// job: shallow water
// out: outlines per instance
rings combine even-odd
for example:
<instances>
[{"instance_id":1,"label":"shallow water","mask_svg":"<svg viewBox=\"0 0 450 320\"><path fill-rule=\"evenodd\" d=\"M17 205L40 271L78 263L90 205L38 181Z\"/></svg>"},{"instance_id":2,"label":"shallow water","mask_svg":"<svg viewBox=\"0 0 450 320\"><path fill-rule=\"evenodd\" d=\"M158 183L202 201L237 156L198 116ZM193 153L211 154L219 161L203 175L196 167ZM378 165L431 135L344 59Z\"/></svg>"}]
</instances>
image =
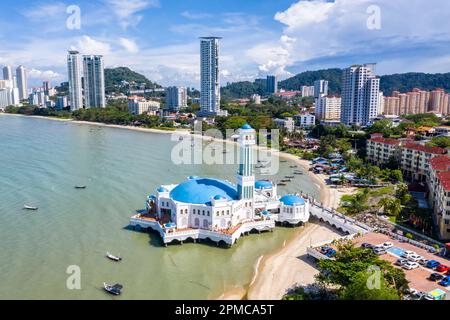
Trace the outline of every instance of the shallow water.
<instances>
[{"instance_id":1,"label":"shallow water","mask_svg":"<svg viewBox=\"0 0 450 320\"><path fill-rule=\"evenodd\" d=\"M236 166L173 165L170 158L173 143L169 135L149 133L33 118L0 115L0 299L112 299L101 290L102 282L124 284L122 299L204 299L218 296L229 286L246 286L251 280L258 257L279 248L296 230L287 228L278 228L272 233L253 235L240 239L237 245L229 250L203 244L188 244L163 247L157 235L127 230L129 218L135 211L143 208L145 198L160 185L184 181L190 175L214 177L235 181ZM319 190L305 173L287 187L279 188L279 194L302 190L319 197ZM67 267L75 264L81 268L81 290L67 290ZM292 173L291 163L281 163L280 173L270 178L276 181ZM113 263L105 258L106 251L121 255L125 259L120 263ZM39 206L36 212L22 210L24 204ZM75 190L74 185L88 185L86 190Z\"/></svg>"}]
</instances>

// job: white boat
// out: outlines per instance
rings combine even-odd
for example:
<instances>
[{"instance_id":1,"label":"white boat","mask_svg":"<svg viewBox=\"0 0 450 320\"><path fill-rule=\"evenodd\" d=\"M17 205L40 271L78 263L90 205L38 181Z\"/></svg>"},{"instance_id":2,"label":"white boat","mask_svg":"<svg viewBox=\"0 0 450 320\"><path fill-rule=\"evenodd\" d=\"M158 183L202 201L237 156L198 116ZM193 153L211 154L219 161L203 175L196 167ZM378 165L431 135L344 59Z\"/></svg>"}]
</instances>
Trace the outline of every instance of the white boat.
<instances>
[{"instance_id":1,"label":"white boat","mask_svg":"<svg viewBox=\"0 0 450 320\"><path fill-rule=\"evenodd\" d=\"M120 295L123 288L123 286L119 284L116 284L112 286L105 283L103 285L105 291L106 291L111 294L116 295Z\"/></svg>"},{"instance_id":2,"label":"white boat","mask_svg":"<svg viewBox=\"0 0 450 320\"><path fill-rule=\"evenodd\" d=\"M111 254L108 252L107 251L106 256L107 258L114 261L118 262L122 260L123 259L119 256L116 256Z\"/></svg>"},{"instance_id":3,"label":"white boat","mask_svg":"<svg viewBox=\"0 0 450 320\"><path fill-rule=\"evenodd\" d=\"M26 210L30 210L34 211L38 210L38 207L31 206L27 205L24 205L24 209Z\"/></svg>"}]
</instances>

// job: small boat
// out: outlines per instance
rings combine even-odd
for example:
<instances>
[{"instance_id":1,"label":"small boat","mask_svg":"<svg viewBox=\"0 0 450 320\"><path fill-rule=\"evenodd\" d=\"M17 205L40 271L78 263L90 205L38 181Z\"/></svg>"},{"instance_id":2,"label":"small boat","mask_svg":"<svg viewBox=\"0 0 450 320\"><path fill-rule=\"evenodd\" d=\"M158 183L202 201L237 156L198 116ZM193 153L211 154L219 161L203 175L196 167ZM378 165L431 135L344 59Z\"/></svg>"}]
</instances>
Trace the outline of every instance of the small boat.
<instances>
[{"instance_id":1,"label":"small boat","mask_svg":"<svg viewBox=\"0 0 450 320\"><path fill-rule=\"evenodd\" d=\"M88 187L84 185L79 185L81 186L75 186L75 189L85 189Z\"/></svg>"},{"instance_id":2,"label":"small boat","mask_svg":"<svg viewBox=\"0 0 450 320\"><path fill-rule=\"evenodd\" d=\"M303 172L294 172L295 175L303 175Z\"/></svg>"},{"instance_id":3,"label":"small boat","mask_svg":"<svg viewBox=\"0 0 450 320\"><path fill-rule=\"evenodd\" d=\"M179 139L179 141L183 141L184 138L180 136Z\"/></svg>"},{"instance_id":4,"label":"small boat","mask_svg":"<svg viewBox=\"0 0 450 320\"><path fill-rule=\"evenodd\" d=\"M27 210L35 211L38 210L38 207L31 206L27 205L24 205L24 209Z\"/></svg>"},{"instance_id":5,"label":"small boat","mask_svg":"<svg viewBox=\"0 0 450 320\"><path fill-rule=\"evenodd\" d=\"M290 166L290 168L298 168L298 166L294 165L296 166Z\"/></svg>"},{"instance_id":6,"label":"small boat","mask_svg":"<svg viewBox=\"0 0 450 320\"><path fill-rule=\"evenodd\" d=\"M287 186L287 184L283 183L278 183L277 186Z\"/></svg>"},{"instance_id":7,"label":"small boat","mask_svg":"<svg viewBox=\"0 0 450 320\"><path fill-rule=\"evenodd\" d=\"M102 285L104 286L104 290L109 293L115 295L120 295L123 288L123 286L119 284L116 284L112 286L105 283Z\"/></svg>"},{"instance_id":8,"label":"small boat","mask_svg":"<svg viewBox=\"0 0 450 320\"><path fill-rule=\"evenodd\" d=\"M285 160L280 160L280 163L287 163L289 161Z\"/></svg>"},{"instance_id":9,"label":"small boat","mask_svg":"<svg viewBox=\"0 0 450 320\"><path fill-rule=\"evenodd\" d=\"M107 251L106 256L107 258L114 261L118 262L122 260L123 259L119 256L116 256L111 254L108 252Z\"/></svg>"},{"instance_id":10,"label":"small boat","mask_svg":"<svg viewBox=\"0 0 450 320\"><path fill-rule=\"evenodd\" d=\"M285 176L286 179L293 179L296 177L292 176Z\"/></svg>"},{"instance_id":11,"label":"small boat","mask_svg":"<svg viewBox=\"0 0 450 320\"><path fill-rule=\"evenodd\" d=\"M283 183L291 182L293 180L289 179L284 179L280 181Z\"/></svg>"}]
</instances>

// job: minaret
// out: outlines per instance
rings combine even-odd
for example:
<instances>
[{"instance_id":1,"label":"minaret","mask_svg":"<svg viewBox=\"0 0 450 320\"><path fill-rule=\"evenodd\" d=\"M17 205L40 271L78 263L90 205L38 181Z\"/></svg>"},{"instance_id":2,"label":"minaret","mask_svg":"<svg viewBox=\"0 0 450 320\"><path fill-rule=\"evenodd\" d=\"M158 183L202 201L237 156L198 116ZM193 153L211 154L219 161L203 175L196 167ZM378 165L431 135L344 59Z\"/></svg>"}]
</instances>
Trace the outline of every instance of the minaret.
<instances>
[{"instance_id":1,"label":"minaret","mask_svg":"<svg viewBox=\"0 0 450 320\"><path fill-rule=\"evenodd\" d=\"M244 201L244 206L247 219L253 219L254 215L254 194L255 180L253 166L253 147L256 143L255 138L256 132L250 125L246 124L240 129L239 137L240 153L240 164L237 179L237 188L239 199Z\"/></svg>"}]
</instances>

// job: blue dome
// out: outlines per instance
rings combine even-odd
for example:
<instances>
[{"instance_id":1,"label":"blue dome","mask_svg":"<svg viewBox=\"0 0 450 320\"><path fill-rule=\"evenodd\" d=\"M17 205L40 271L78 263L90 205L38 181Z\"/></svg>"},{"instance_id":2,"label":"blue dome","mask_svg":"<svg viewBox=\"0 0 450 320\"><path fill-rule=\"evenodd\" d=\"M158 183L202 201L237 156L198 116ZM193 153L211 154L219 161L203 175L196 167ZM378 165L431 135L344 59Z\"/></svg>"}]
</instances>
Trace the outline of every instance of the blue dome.
<instances>
[{"instance_id":1,"label":"blue dome","mask_svg":"<svg viewBox=\"0 0 450 320\"><path fill-rule=\"evenodd\" d=\"M161 186L161 187L157 189L159 190L157 190L159 193L168 192L168 189L165 188Z\"/></svg>"},{"instance_id":2,"label":"blue dome","mask_svg":"<svg viewBox=\"0 0 450 320\"><path fill-rule=\"evenodd\" d=\"M214 200L224 200L225 198L224 197L220 195L216 195L215 197L214 195Z\"/></svg>"},{"instance_id":3,"label":"blue dome","mask_svg":"<svg viewBox=\"0 0 450 320\"><path fill-rule=\"evenodd\" d=\"M255 188L259 190L264 189L272 189L273 187L273 186L272 182L268 181L260 180L255 182Z\"/></svg>"},{"instance_id":4,"label":"blue dome","mask_svg":"<svg viewBox=\"0 0 450 320\"><path fill-rule=\"evenodd\" d=\"M245 125L241 127L241 129L246 130L252 130L253 129L247 122Z\"/></svg>"},{"instance_id":5,"label":"blue dome","mask_svg":"<svg viewBox=\"0 0 450 320\"><path fill-rule=\"evenodd\" d=\"M227 182L215 179L203 178L199 178L195 179L191 179L179 185L171 191L170 196L173 200L184 203L199 204L209 204L212 198L216 199L216 197L222 197L219 199L225 199L229 201L238 199L238 195L235 187Z\"/></svg>"},{"instance_id":6,"label":"blue dome","mask_svg":"<svg viewBox=\"0 0 450 320\"><path fill-rule=\"evenodd\" d=\"M284 205L289 206L299 205L303 205L305 204L305 200L302 198L298 196L292 195L285 195L287 196L283 196L280 200Z\"/></svg>"}]
</instances>

